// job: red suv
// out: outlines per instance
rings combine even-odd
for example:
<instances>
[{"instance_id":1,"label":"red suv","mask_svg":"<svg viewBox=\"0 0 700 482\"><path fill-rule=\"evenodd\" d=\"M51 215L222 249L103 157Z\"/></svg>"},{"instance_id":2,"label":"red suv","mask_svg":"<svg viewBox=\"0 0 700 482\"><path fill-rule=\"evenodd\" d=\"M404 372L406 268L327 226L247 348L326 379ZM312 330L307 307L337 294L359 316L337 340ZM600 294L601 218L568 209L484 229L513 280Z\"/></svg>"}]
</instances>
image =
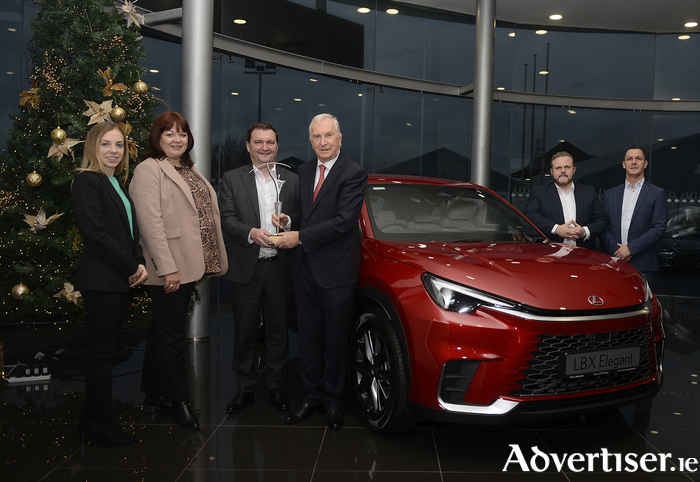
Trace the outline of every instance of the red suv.
<instances>
[{"instance_id":1,"label":"red suv","mask_svg":"<svg viewBox=\"0 0 700 482\"><path fill-rule=\"evenodd\" d=\"M633 403L655 395L661 386L664 338L661 307L642 275L628 263L598 252L551 242L518 211L493 192L475 184L417 177L370 175L360 222L362 231L362 264L356 295L356 314L350 341L350 374L352 390L363 423L377 432L388 433L412 428L418 420L475 423L498 423L604 410Z\"/></svg>"}]
</instances>

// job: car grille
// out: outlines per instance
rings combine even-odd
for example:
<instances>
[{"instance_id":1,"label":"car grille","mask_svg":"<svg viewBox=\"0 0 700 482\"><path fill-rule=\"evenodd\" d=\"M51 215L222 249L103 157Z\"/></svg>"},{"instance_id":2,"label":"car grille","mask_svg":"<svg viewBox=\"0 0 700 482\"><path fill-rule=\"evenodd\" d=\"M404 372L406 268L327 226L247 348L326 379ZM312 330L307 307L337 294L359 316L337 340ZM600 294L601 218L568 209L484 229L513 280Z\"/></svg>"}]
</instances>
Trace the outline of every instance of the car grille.
<instances>
[{"instance_id":1,"label":"car grille","mask_svg":"<svg viewBox=\"0 0 700 482\"><path fill-rule=\"evenodd\" d=\"M521 371L525 378L517 381L521 388L511 392L511 396L537 396L571 394L622 386L646 379L653 375L655 369L652 361L651 334L647 327L614 332L588 334L538 335L541 341L535 344L537 351L532 352L533 358L527 363L531 367ZM562 378L561 359L565 353L580 350L597 350L631 345L642 346L640 365L638 369L572 379Z\"/></svg>"}]
</instances>

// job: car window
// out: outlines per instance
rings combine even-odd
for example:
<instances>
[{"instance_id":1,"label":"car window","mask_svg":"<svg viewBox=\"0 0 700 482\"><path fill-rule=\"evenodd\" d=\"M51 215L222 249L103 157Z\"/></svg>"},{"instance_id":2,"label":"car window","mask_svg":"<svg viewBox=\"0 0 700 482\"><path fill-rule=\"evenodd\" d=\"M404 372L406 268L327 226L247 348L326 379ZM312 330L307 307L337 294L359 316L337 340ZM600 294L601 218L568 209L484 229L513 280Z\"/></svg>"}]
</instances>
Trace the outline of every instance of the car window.
<instances>
[{"instance_id":1,"label":"car window","mask_svg":"<svg viewBox=\"0 0 700 482\"><path fill-rule=\"evenodd\" d=\"M511 241L516 242L540 242L545 239L527 220L501 198L486 190L463 186L407 184L369 184L366 190L366 204L375 237L379 240L469 242Z\"/></svg>"}]
</instances>

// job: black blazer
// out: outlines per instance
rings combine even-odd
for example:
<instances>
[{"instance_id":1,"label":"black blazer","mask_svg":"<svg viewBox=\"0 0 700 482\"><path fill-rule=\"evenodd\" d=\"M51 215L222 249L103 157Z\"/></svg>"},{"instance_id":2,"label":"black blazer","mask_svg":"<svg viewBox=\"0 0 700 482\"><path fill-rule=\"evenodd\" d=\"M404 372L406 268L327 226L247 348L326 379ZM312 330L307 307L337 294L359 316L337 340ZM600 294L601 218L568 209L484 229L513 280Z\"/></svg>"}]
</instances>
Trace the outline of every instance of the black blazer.
<instances>
[{"instance_id":1,"label":"black blazer","mask_svg":"<svg viewBox=\"0 0 700 482\"><path fill-rule=\"evenodd\" d=\"M361 235L359 227L359 218L363 203L368 174L363 168L341 152L333 167L326 177L314 203L313 196L317 159L306 162L298 168L301 215L299 227L299 238L302 244L297 249L295 268L295 280L298 274L302 259L306 257L315 280L323 289L355 285L358 279L361 257Z\"/></svg>"},{"instance_id":2,"label":"black blazer","mask_svg":"<svg viewBox=\"0 0 700 482\"><path fill-rule=\"evenodd\" d=\"M563 208L555 183L550 181L547 185L533 187L530 196L523 212L550 240L557 242L564 242L563 238L550 232L555 224L561 225L571 220L564 219ZM591 186L575 183L574 194L576 205L576 221L579 225L588 227L590 234L588 241L577 240L577 245L589 249L596 249L595 239L606 231L607 223L603 207L594 188Z\"/></svg>"},{"instance_id":3,"label":"black blazer","mask_svg":"<svg viewBox=\"0 0 700 482\"><path fill-rule=\"evenodd\" d=\"M83 238L84 249L77 269L74 286L76 290L86 291L90 290L118 292L128 292L130 288L128 278L136 272L139 264L146 264L139 244L135 210L128 191L124 189L124 193L131 202L134 231L134 236L132 240L125 205L105 174L86 171L76 175L72 186L71 197L76 219Z\"/></svg>"},{"instance_id":4,"label":"black blazer","mask_svg":"<svg viewBox=\"0 0 700 482\"><path fill-rule=\"evenodd\" d=\"M252 228L259 228L261 225L255 175L252 171L252 163L225 173L220 185L219 202L222 224L222 229L230 238L226 246L230 268L226 275L227 279L237 283L246 284L250 282L255 271L260 249L257 244L248 242L248 236ZM299 183L297 175L278 165L276 169L279 179L285 180L280 193L280 200L283 204L282 211L294 218L294 213L299 211ZM277 255L281 265L282 276L285 283L291 283L294 257L294 249L290 250L277 249Z\"/></svg>"}]
</instances>

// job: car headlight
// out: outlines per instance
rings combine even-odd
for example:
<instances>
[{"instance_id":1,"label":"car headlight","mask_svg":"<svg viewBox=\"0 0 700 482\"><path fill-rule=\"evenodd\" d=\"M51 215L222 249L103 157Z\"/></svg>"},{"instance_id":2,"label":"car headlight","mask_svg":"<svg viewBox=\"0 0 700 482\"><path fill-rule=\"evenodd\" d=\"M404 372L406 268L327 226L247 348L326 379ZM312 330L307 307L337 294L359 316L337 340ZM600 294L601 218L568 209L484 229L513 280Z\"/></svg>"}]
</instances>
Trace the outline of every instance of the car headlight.
<instances>
[{"instance_id":1,"label":"car headlight","mask_svg":"<svg viewBox=\"0 0 700 482\"><path fill-rule=\"evenodd\" d=\"M422 278L423 285L428 293L438 306L445 310L467 314L472 313L480 306L489 306L514 309L516 305L508 300L500 299L472 289L465 286L454 283L427 273L423 273Z\"/></svg>"},{"instance_id":2,"label":"car headlight","mask_svg":"<svg viewBox=\"0 0 700 482\"><path fill-rule=\"evenodd\" d=\"M645 302L649 302L652 298L653 297L653 293L646 278L647 277L643 275L644 280L645 284Z\"/></svg>"}]
</instances>

